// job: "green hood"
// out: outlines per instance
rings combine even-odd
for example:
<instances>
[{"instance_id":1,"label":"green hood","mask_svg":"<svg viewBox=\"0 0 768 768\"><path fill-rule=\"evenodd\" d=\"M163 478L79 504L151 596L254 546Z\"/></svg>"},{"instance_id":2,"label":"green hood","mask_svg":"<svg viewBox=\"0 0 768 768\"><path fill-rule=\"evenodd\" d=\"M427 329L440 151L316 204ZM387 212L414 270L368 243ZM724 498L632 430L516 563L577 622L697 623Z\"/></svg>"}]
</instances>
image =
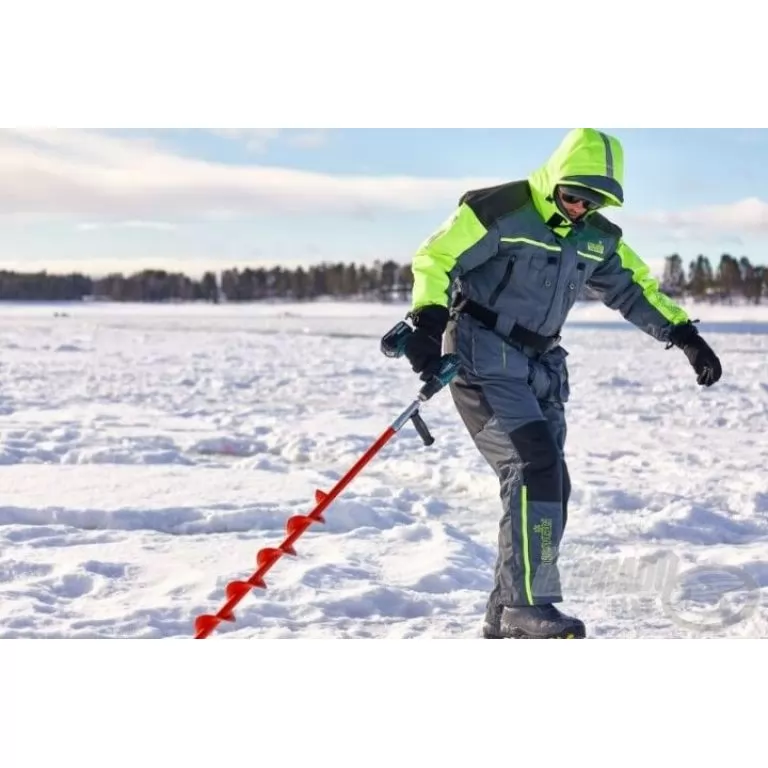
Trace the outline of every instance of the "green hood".
<instances>
[{"instance_id":1,"label":"green hood","mask_svg":"<svg viewBox=\"0 0 768 768\"><path fill-rule=\"evenodd\" d=\"M546 163L530 175L528 179L536 206L546 222L558 210L552 198L556 184L565 183L575 186L585 186L604 194L608 199L608 206L623 206L623 149L618 139L596 130L582 128L570 130Z\"/></svg>"}]
</instances>

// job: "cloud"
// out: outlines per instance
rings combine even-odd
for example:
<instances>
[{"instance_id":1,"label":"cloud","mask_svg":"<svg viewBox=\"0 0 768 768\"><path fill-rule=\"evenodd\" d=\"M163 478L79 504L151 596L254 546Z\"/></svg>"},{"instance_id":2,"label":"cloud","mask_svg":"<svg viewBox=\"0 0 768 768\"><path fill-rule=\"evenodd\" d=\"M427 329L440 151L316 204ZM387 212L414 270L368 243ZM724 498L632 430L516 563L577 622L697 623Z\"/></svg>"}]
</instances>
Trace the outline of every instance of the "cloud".
<instances>
[{"instance_id":1,"label":"cloud","mask_svg":"<svg viewBox=\"0 0 768 768\"><path fill-rule=\"evenodd\" d=\"M286 144L297 148L312 149L322 146L327 143L329 136L329 131L321 129L295 130L271 129L245 129L239 128L231 129L226 128L222 129L211 129L210 133L224 138L241 141L249 152L256 154L265 152L269 144L279 138L283 138Z\"/></svg>"},{"instance_id":2,"label":"cloud","mask_svg":"<svg viewBox=\"0 0 768 768\"><path fill-rule=\"evenodd\" d=\"M127 139L92 131L68 130L25 130L0 129L0 216L75 217L85 221L78 227L84 232L103 225L170 231L172 219L192 217L224 220L237 216L266 215L332 214L368 218L384 213L426 210L449 213L464 190L501 183L505 178L426 178L410 175L388 176L320 173L258 164L233 165L174 154L153 141ZM632 223L671 238L741 237L768 232L768 202L753 197L727 204L707 206L678 211L609 212L618 223ZM261 144L277 137L277 129L222 129L223 133ZM324 140L324 132L296 131L289 136L292 142L314 143Z\"/></svg>"},{"instance_id":3,"label":"cloud","mask_svg":"<svg viewBox=\"0 0 768 768\"><path fill-rule=\"evenodd\" d=\"M299 148L312 149L325 145L329 138L329 132L322 130L307 130L305 131L300 131L290 136L286 141L291 145Z\"/></svg>"},{"instance_id":4,"label":"cloud","mask_svg":"<svg viewBox=\"0 0 768 768\"><path fill-rule=\"evenodd\" d=\"M233 129L214 129L209 132L224 138L238 140L242 141L250 152L257 153L265 151L269 143L278 137L282 132L280 129L246 129L237 128Z\"/></svg>"},{"instance_id":5,"label":"cloud","mask_svg":"<svg viewBox=\"0 0 768 768\"><path fill-rule=\"evenodd\" d=\"M150 255L145 254L122 258L109 256L53 259L3 259L1 267L5 270L27 273L45 272L49 274L64 274L79 273L97 278L110 274L121 273L125 275L147 270L163 269L169 272L177 272L198 278L208 271L217 272L233 268L266 268L279 267L293 269L299 266L308 266L304 261L265 257L239 258L205 257L193 255L171 255L159 253Z\"/></svg>"},{"instance_id":6,"label":"cloud","mask_svg":"<svg viewBox=\"0 0 768 768\"><path fill-rule=\"evenodd\" d=\"M749 234L768 234L768 202L752 197L728 204L705 206L679 211L653 211L646 213L626 215L627 220L667 232L678 238L699 238L717 235L737 238Z\"/></svg>"},{"instance_id":7,"label":"cloud","mask_svg":"<svg viewBox=\"0 0 768 768\"><path fill-rule=\"evenodd\" d=\"M172 231L177 229L176 225L170 222L158 221L129 220L127 221L105 222L83 222L76 225L76 230L84 232L107 228L143 229L157 231Z\"/></svg>"},{"instance_id":8,"label":"cloud","mask_svg":"<svg viewBox=\"0 0 768 768\"><path fill-rule=\"evenodd\" d=\"M147 143L78 130L34 131L0 129L0 214L28 214L147 220L192 216L269 215L312 213L364 216L381 212L450 209L465 190L501 182L494 178L423 178L412 176L336 175L252 164L233 166L173 154Z\"/></svg>"}]
</instances>

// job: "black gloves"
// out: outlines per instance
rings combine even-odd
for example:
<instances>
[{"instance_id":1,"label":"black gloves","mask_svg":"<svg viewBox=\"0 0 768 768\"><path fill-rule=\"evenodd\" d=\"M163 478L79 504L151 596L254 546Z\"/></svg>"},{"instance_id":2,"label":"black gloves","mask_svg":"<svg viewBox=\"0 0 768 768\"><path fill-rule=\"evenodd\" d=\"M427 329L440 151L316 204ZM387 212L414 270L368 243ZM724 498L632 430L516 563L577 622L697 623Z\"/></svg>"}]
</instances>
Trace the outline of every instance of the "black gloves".
<instances>
[{"instance_id":1,"label":"black gloves","mask_svg":"<svg viewBox=\"0 0 768 768\"><path fill-rule=\"evenodd\" d=\"M448 308L437 305L428 305L409 314L415 329L407 341L405 347L405 354L415 372L420 374L421 381L428 381L439 369L442 356L442 339L449 317Z\"/></svg>"},{"instance_id":2,"label":"black gloves","mask_svg":"<svg viewBox=\"0 0 768 768\"><path fill-rule=\"evenodd\" d=\"M715 353L699 334L695 326L691 322L673 328L669 338L670 344L681 348L697 375L697 383L702 386L708 387L715 383L721 378L722 370L720 361Z\"/></svg>"}]
</instances>

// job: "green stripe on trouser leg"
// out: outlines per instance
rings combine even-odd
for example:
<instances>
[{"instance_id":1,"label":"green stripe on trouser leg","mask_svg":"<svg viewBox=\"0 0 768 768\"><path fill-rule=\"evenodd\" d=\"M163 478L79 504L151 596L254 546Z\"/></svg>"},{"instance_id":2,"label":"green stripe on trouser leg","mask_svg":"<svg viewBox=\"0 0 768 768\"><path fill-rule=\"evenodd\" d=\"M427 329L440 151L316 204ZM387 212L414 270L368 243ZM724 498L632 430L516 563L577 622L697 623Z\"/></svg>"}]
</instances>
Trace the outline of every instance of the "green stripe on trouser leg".
<instances>
[{"instance_id":1,"label":"green stripe on trouser leg","mask_svg":"<svg viewBox=\"0 0 768 768\"><path fill-rule=\"evenodd\" d=\"M534 605L534 580L536 584L536 593L548 596L560 596L559 574L553 566L557 557L554 538L555 528L552 518L541 518L535 525L531 526L528 511L528 488L524 484L521 489L521 525L523 552L523 578L525 599L529 605ZM532 569L532 562L537 563L536 574ZM564 525L561 523L559 539ZM555 583L549 584L550 579Z\"/></svg>"},{"instance_id":2,"label":"green stripe on trouser leg","mask_svg":"<svg viewBox=\"0 0 768 768\"><path fill-rule=\"evenodd\" d=\"M523 555L525 596L529 604L533 606L534 602L532 587L531 560L530 545L528 534L527 488L524 484L521 489L521 523L523 550Z\"/></svg>"}]
</instances>

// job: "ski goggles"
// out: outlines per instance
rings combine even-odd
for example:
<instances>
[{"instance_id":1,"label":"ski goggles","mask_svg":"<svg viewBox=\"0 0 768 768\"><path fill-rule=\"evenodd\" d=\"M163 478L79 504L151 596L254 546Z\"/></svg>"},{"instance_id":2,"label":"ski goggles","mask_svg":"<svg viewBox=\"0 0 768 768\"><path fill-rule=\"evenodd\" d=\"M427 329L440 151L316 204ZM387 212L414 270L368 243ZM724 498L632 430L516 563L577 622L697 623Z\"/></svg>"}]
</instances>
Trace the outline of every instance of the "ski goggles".
<instances>
[{"instance_id":1,"label":"ski goggles","mask_svg":"<svg viewBox=\"0 0 768 768\"><path fill-rule=\"evenodd\" d=\"M606 205L607 199L605 196L594 190L582 187L570 186L562 186L559 188L562 200L566 203L571 204L582 203L587 210L596 210Z\"/></svg>"}]
</instances>

